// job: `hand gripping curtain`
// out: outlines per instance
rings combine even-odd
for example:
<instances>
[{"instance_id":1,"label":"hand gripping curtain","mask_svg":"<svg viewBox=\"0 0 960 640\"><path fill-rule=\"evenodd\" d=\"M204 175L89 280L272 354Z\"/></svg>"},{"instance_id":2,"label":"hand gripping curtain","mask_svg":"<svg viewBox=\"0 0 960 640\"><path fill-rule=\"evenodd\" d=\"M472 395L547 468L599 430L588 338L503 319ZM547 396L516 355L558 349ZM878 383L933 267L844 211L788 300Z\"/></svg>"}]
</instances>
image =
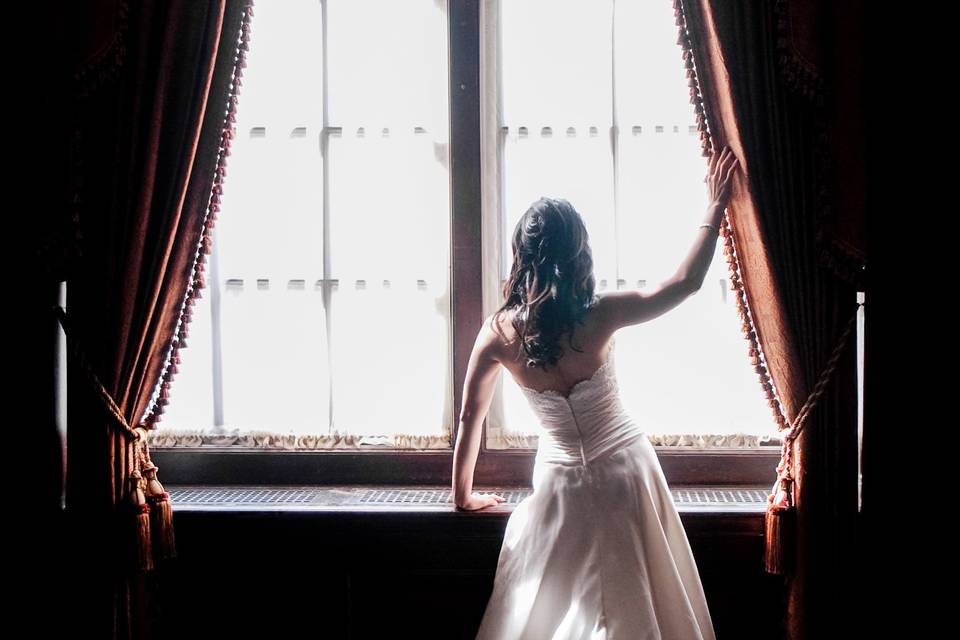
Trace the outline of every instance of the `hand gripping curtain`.
<instances>
[{"instance_id":1,"label":"hand gripping curtain","mask_svg":"<svg viewBox=\"0 0 960 640\"><path fill-rule=\"evenodd\" d=\"M56 251L68 290L67 309L53 308L67 334L69 362L66 509L69 532L70 576L77 581L69 593L72 630L83 629L98 638L147 638L156 608L159 560L176 556L171 507L149 456L145 437L160 419L186 338L191 309L204 284L204 268L222 190L252 12L251 0L124 1L75 5L76 33L89 40L75 56L72 161L73 210L64 219L70 241Z\"/></svg>"},{"instance_id":2,"label":"hand gripping curtain","mask_svg":"<svg viewBox=\"0 0 960 640\"><path fill-rule=\"evenodd\" d=\"M729 145L740 160L741 168L720 231L750 357L783 437L782 456L766 514L765 571L784 577L785 598L784 636L791 639L854 636L850 615L856 555L854 545L857 505L856 292L864 287L866 263L863 197L865 190L861 130L853 125L848 99L856 85L857 41L836 27L857 24L857 3L691 0L673 0L704 156ZM855 73L844 79L835 71L843 64Z\"/></svg>"}]
</instances>

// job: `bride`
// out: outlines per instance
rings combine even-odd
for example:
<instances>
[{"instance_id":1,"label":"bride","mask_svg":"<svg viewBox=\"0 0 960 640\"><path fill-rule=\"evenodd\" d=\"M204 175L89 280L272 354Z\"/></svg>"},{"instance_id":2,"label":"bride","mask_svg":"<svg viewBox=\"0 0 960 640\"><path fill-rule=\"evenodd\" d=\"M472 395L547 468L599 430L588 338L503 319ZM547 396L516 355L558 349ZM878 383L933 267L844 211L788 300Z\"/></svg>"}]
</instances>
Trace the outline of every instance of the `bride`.
<instances>
[{"instance_id":1,"label":"bride","mask_svg":"<svg viewBox=\"0 0 960 640\"><path fill-rule=\"evenodd\" d=\"M457 510L474 511L503 503L503 496L473 492L473 476L481 439L481 426L489 408L500 365L511 373L539 420L539 439L533 474L533 493L519 503L508 519L491 594L476 639L485 639L713 639L714 630L694 558L655 452L643 430L621 406L613 362L615 331L665 314L699 289L714 255L718 231L738 161L728 147L712 155L706 179L711 203L691 250L674 275L652 292L629 290L595 294L592 255L582 218L567 201L541 198L519 220L512 239L513 267L504 288L506 303L483 322L468 363L453 462L452 489Z\"/></svg>"}]
</instances>

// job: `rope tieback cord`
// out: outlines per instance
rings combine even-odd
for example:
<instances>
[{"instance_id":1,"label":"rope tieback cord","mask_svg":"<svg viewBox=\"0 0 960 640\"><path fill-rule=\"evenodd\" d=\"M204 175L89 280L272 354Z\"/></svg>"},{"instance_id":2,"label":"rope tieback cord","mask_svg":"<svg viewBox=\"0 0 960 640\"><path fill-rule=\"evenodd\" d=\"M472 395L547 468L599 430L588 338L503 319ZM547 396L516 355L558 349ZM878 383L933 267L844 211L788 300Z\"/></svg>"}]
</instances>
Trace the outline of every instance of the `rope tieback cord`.
<instances>
[{"instance_id":1,"label":"rope tieback cord","mask_svg":"<svg viewBox=\"0 0 960 640\"><path fill-rule=\"evenodd\" d=\"M112 397L94 371L92 366L79 346L77 337L71 327L65 310L59 305L53 305L53 310L68 339L68 348L102 400L113 417L116 425L126 436L135 441L140 441L146 436L147 430L142 424L134 428L130 426Z\"/></svg>"},{"instance_id":2,"label":"rope tieback cord","mask_svg":"<svg viewBox=\"0 0 960 640\"><path fill-rule=\"evenodd\" d=\"M785 452L789 451L806 422L807 418L823 394L830 379L838 364L844 348L856 324L857 314L863 303L858 302L855 311L849 320L834 349L820 378L799 412L791 427L787 428L783 440L783 447ZM781 466L778 466L778 471L782 471Z\"/></svg>"},{"instance_id":3,"label":"rope tieback cord","mask_svg":"<svg viewBox=\"0 0 960 640\"><path fill-rule=\"evenodd\" d=\"M123 522L130 530L132 543L131 554L128 560L139 571L149 571L155 568L157 560L171 558L177 556L173 520L173 512L170 495L159 481L158 468L150 458L146 437L148 430L145 425L130 426L111 395L100 381L91 364L79 346L76 333L71 327L65 310L59 305L53 305L52 310L68 338L68 348L113 418L112 422L127 439L133 443L132 469L128 469L122 511L127 517Z\"/></svg>"},{"instance_id":4,"label":"rope tieback cord","mask_svg":"<svg viewBox=\"0 0 960 640\"><path fill-rule=\"evenodd\" d=\"M863 303L858 301L856 310L846 325L819 379L790 427L785 430L781 452L781 459L776 469L777 477L767 500L768 504L765 516L765 568L768 573L782 575L792 572L796 537L796 510L794 492L794 479L792 471L792 454L793 444L799 435L810 413L824 393L827 384L837 367L841 355L856 324L857 315Z\"/></svg>"}]
</instances>

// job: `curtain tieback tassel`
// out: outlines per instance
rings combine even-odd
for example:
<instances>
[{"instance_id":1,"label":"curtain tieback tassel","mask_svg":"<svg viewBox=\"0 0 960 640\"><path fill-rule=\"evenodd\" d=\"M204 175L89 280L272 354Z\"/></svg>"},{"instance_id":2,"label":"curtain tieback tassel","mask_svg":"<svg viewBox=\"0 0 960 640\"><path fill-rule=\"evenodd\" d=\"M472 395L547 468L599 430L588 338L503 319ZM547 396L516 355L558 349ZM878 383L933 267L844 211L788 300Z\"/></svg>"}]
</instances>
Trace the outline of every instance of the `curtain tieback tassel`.
<instances>
[{"instance_id":1,"label":"curtain tieback tassel","mask_svg":"<svg viewBox=\"0 0 960 640\"><path fill-rule=\"evenodd\" d=\"M150 527L152 534L153 551L158 559L168 559L176 556L175 541L173 522L173 511L169 493L165 491L157 476L158 467L148 460L144 468L144 472L147 482L146 498L150 508Z\"/></svg>"},{"instance_id":2,"label":"curtain tieback tassel","mask_svg":"<svg viewBox=\"0 0 960 640\"><path fill-rule=\"evenodd\" d=\"M777 478L773 492L768 497L768 504L765 516L765 566L768 573L779 575L785 575L793 571L793 554L795 550L796 529L796 509L792 497L792 478L786 473Z\"/></svg>"},{"instance_id":3,"label":"curtain tieback tassel","mask_svg":"<svg viewBox=\"0 0 960 640\"><path fill-rule=\"evenodd\" d=\"M132 542L133 546L132 553L132 560L137 568L142 571L149 571L153 569L150 521L150 506L147 502L141 484L141 475L139 470L134 470L128 480L127 510L133 521Z\"/></svg>"}]
</instances>

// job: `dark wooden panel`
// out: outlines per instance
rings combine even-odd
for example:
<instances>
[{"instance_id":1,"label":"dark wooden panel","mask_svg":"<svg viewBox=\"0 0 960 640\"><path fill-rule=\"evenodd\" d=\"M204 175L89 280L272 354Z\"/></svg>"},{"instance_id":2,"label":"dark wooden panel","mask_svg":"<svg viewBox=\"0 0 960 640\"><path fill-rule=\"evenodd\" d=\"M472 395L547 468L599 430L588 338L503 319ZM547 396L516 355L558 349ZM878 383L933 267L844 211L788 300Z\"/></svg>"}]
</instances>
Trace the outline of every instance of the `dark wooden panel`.
<instances>
[{"instance_id":1,"label":"dark wooden panel","mask_svg":"<svg viewBox=\"0 0 960 640\"><path fill-rule=\"evenodd\" d=\"M158 638L223 637L236 633L243 637L375 638L405 636L420 638L473 639L489 597L508 513L240 512L175 512L179 556L156 573L160 585ZM762 515L684 514L683 521L696 556L719 637L776 639L781 606L780 578L762 573Z\"/></svg>"},{"instance_id":2,"label":"dark wooden panel","mask_svg":"<svg viewBox=\"0 0 960 640\"><path fill-rule=\"evenodd\" d=\"M454 442L458 428L463 386L470 354L482 321L481 182L479 6L478 0L465 0L448 3L450 85L450 166L452 242L451 253L454 395L453 430Z\"/></svg>"}]
</instances>

